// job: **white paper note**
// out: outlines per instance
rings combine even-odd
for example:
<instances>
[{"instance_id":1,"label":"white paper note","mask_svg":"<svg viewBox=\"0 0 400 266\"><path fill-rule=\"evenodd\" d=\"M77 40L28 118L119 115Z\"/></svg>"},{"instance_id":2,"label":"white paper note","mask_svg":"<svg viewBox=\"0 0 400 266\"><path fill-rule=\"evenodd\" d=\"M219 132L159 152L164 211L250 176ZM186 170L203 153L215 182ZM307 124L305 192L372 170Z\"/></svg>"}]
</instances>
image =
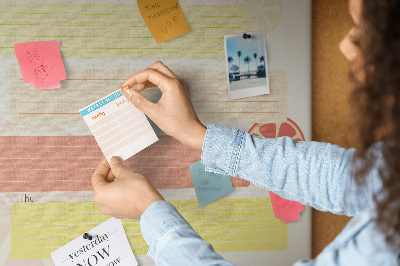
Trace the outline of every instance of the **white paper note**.
<instances>
[{"instance_id":1,"label":"white paper note","mask_svg":"<svg viewBox=\"0 0 400 266\"><path fill-rule=\"evenodd\" d=\"M121 222L119 219L112 218L86 232L92 236L91 240L83 238L83 234L60 248L50 254L55 265L56 266L109 266L114 265L123 266L127 265L132 266L138 265L127 238Z\"/></svg>"},{"instance_id":2,"label":"white paper note","mask_svg":"<svg viewBox=\"0 0 400 266\"><path fill-rule=\"evenodd\" d=\"M80 112L96 140L108 162L112 156L117 156L125 160L152 144L159 139L153 130L144 113L139 110L118 90L80 110Z\"/></svg>"}]
</instances>

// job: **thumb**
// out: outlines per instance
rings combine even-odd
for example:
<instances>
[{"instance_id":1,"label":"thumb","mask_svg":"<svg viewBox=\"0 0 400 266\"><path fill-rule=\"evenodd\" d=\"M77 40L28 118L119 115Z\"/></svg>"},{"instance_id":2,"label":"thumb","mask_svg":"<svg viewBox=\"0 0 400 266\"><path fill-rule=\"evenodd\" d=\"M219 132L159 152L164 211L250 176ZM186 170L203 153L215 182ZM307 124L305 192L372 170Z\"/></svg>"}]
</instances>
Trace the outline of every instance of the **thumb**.
<instances>
[{"instance_id":1,"label":"thumb","mask_svg":"<svg viewBox=\"0 0 400 266\"><path fill-rule=\"evenodd\" d=\"M122 162L120 158L116 156L113 156L110 160L110 166L111 170L115 177L116 178L120 178L122 173L122 172L126 170L125 166L122 165Z\"/></svg>"},{"instance_id":2,"label":"thumb","mask_svg":"<svg viewBox=\"0 0 400 266\"><path fill-rule=\"evenodd\" d=\"M134 106L146 114L153 108L155 104L151 102L139 92L135 90L131 89L125 89L123 92L124 96L129 99Z\"/></svg>"},{"instance_id":3,"label":"thumb","mask_svg":"<svg viewBox=\"0 0 400 266\"><path fill-rule=\"evenodd\" d=\"M110 170L110 168L106 159L103 159L99 165L97 167L92 177L92 185L94 190L96 190L98 187L103 186L107 184L106 180L106 176L107 176Z\"/></svg>"}]
</instances>

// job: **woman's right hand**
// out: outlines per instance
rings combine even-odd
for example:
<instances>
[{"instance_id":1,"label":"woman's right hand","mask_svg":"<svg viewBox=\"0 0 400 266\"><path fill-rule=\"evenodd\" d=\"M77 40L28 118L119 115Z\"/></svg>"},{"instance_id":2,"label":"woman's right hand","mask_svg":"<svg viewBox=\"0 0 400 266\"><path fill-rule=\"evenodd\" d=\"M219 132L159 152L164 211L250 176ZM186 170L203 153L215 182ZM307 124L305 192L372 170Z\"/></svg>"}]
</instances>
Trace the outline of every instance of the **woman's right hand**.
<instances>
[{"instance_id":1,"label":"woman's right hand","mask_svg":"<svg viewBox=\"0 0 400 266\"><path fill-rule=\"evenodd\" d=\"M123 93L136 107L147 115L162 130L167 134L173 137L184 144L190 147L198 150L202 149L206 128L199 120L192 104L186 84L167 67L161 62L157 62L143 71L135 74L122 84L121 89ZM143 96L140 92L149 87L158 87L162 93L161 99L156 103L151 102ZM136 89L129 89L135 86L136 84Z\"/></svg>"}]
</instances>

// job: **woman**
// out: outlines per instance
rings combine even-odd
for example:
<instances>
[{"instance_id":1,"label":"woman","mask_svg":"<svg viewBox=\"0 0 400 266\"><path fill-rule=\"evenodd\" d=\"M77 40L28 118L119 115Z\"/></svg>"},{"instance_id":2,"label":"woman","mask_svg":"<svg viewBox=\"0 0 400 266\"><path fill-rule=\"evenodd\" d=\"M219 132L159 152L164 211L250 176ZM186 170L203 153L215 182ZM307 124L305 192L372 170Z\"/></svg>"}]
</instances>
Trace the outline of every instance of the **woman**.
<instances>
[{"instance_id":1,"label":"woman","mask_svg":"<svg viewBox=\"0 0 400 266\"><path fill-rule=\"evenodd\" d=\"M294 142L289 138L265 139L252 136L242 131L210 124L207 129L199 121L191 103L186 86L173 72L159 62L142 72L132 75L122 86L124 95L160 127L164 132L191 147L202 151L202 163L211 171L240 177L264 187L289 200L294 200L321 210L354 217L334 241L314 260L299 261L295 265L398 265L400 246L400 163L396 162L400 159L400 116L400 0L349 0L349 11L354 23L353 27L340 45L341 51L352 64L351 78L354 89L352 93L351 104L353 109L356 138L359 142L356 149L347 150L327 143L305 142ZM119 218L131 218L140 219L143 237L149 245L149 256L155 259L157 264L174 265L232 265L214 252L210 244L202 240L172 205L166 202L145 176L126 170L117 157L112 157L110 165L103 159L92 177L95 199L99 204L103 213ZM157 86L163 93L159 103L151 103L139 93L145 88ZM136 90L129 89L136 85Z\"/></svg>"}]
</instances>

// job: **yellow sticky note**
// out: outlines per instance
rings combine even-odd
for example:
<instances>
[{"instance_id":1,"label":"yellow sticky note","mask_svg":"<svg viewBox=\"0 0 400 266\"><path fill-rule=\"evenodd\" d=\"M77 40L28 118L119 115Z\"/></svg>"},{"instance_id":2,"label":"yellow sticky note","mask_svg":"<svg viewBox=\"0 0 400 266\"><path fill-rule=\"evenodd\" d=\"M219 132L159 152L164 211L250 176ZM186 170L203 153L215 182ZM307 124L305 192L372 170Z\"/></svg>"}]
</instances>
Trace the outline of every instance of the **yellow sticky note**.
<instances>
[{"instance_id":1,"label":"yellow sticky note","mask_svg":"<svg viewBox=\"0 0 400 266\"><path fill-rule=\"evenodd\" d=\"M139 10L145 22L157 43L160 43L182 35L187 33L191 31L187 23L180 6L178 0L137 0Z\"/></svg>"}]
</instances>

